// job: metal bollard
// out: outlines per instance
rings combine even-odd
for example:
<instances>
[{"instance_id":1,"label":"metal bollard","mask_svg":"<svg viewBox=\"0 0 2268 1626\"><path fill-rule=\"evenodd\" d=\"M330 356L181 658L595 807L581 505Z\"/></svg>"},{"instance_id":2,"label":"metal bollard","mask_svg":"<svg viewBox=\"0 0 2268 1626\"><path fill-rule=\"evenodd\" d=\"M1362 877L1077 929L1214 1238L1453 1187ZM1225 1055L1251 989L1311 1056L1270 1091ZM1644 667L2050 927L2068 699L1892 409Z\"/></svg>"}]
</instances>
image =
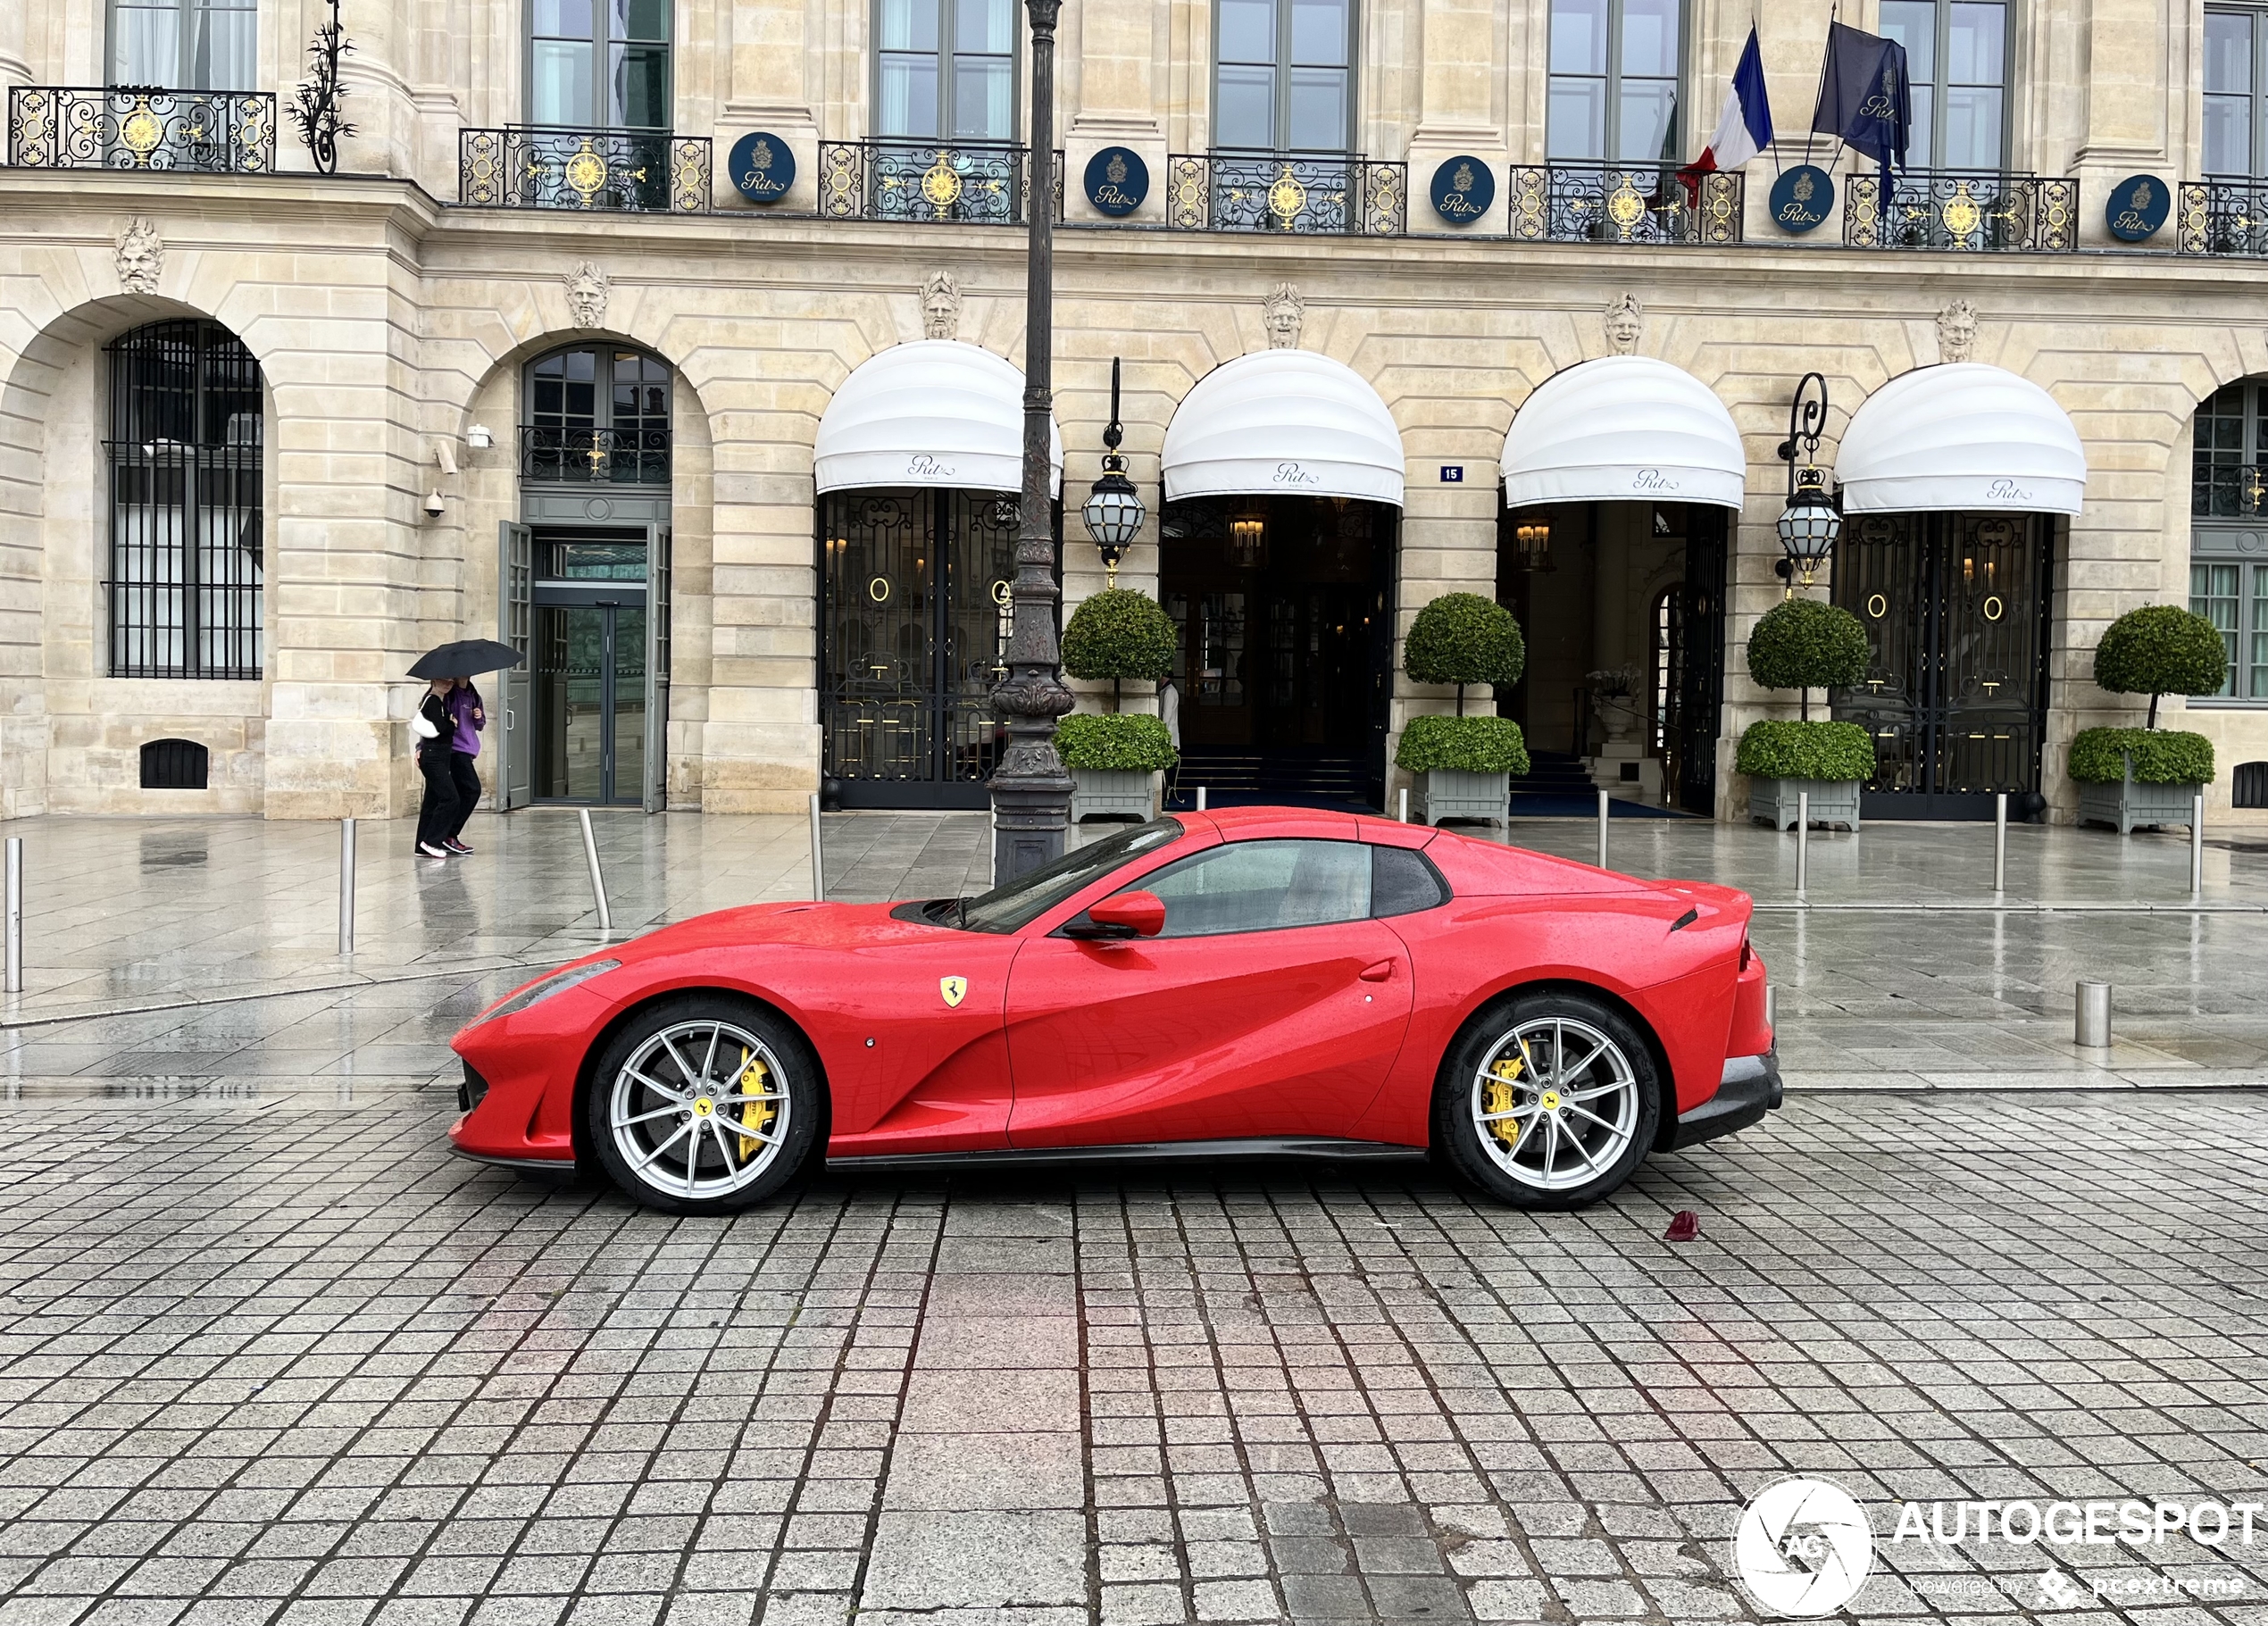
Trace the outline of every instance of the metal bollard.
<instances>
[{"instance_id":1,"label":"metal bollard","mask_svg":"<svg viewBox=\"0 0 2268 1626\"><path fill-rule=\"evenodd\" d=\"M2193 794L2190 848L2190 890L2192 902L2201 901L2204 862L2204 796L2201 789Z\"/></svg>"},{"instance_id":2,"label":"metal bollard","mask_svg":"<svg viewBox=\"0 0 2268 1626\"><path fill-rule=\"evenodd\" d=\"M4 976L0 978L6 994L18 994L23 991L24 963L22 939L23 884L23 853L21 838L6 838L4 844Z\"/></svg>"},{"instance_id":3,"label":"metal bollard","mask_svg":"<svg viewBox=\"0 0 2268 1626\"><path fill-rule=\"evenodd\" d=\"M825 892L821 796L817 792L809 796L810 850L810 863L813 899L824 902Z\"/></svg>"},{"instance_id":4,"label":"metal bollard","mask_svg":"<svg viewBox=\"0 0 2268 1626\"><path fill-rule=\"evenodd\" d=\"M2081 980L2076 984L2074 1043L2081 1048L2107 1049L2111 1046L2112 987L2108 982Z\"/></svg>"},{"instance_id":5,"label":"metal bollard","mask_svg":"<svg viewBox=\"0 0 2268 1626\"><path fill-rule=\"evenodd\" d=\"M354 818L347 817L341 820L338 932L338 953L341 957L350 956L354 951L356 864L356 833Z\"/></svg>"},{"instance_id":6,"label":"metal bollard","mask_svg":"<svg viewBox=\"0 0 2268 1626\"><path fill-rule=\"evenodd\" d=\"M1597 791L1597 864L1601 870L1608 867L1608 836L1610 812L1610 792L1602 787Z\"/></svg>"},{"instance_id":7,"label":"metal bollard","mask_svg":"<svg viewBox=\"0 0 2268 1626\"><path fill-rule=\"evenodd\" d=\"M1776 1005L1776 985L1767 982L1764 990L1764 1017L1767 1027L1776 1033L1777 1026Z\"/></svg>"},{"instance_id":8,"label":"metal bollard","mask_svg":"<svg viewBox=\"0 0 2268 1626\"><path fill-rule=\"evenodd\" d=\"M593 890L600 928L603 933L611 933L611 915L606 896L589 813L588 808L578 808L590 883Z\"/></svg>"},{"instance_id":9,"label":"metal bollard","mask_svg":"<svg viewBox=\"0 0 2268 1626\"><path fill-rule=\"evenodd\" d=\"M1207 811L1207 787L1200 786L1196 788L1196 811L1202 813Z\"/></svg>"},{"instance_id":10,"label":"metal bollard","mask_svg":"<svg viewBox=\"0 0 2268 1626\"><path fill-rule=\"evenodd\" d=\"M2007 793L1996 794L1996 820L1994 864L1992 890L1997 898L2005 893L2007 828Z\"/></svg>"},{"instance_id":11,"label":"metal bollard","mask_svg":"<svg viewBox=\"0 0 2268 1626\"><path fill-rule=\"evenodd\" d=\"M1808 812L1808 791L1798 793L1797 850L1796 873L1796 896L1798 900L1805 899L1807 890L1807 869L1809 821Z\"/></svg>"},{"instance_id":12,"label":"metal bollard","mask_svg":"<svg viewBox=\"0 0 2268 1626\"><path fill-rule=\"evenodd\" d=\"M1409 792L1405 786L1397 792L1397 821L1404 823L1409 822Z\"/></svg>"}]
</instances>

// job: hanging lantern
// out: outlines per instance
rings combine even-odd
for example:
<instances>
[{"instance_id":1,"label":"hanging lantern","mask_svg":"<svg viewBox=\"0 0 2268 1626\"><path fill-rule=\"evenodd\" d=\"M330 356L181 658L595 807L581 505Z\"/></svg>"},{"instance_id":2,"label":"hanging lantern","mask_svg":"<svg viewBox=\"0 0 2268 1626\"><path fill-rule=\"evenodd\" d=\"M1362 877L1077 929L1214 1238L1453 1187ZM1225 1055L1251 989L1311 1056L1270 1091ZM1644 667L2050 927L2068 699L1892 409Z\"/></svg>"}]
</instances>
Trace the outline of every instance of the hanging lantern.
<instances>
[{"instance_id":1,"label":"hanging lantern","mask_svg":"<svg viewBox=\"0 0 2268 1626\"><path fill-rule=\"evenodd\" d=\"M1230 540L1229 552L1232 563L1239 569L1256 569L1265 558L1264 521L1258 514L1234 517L1230 523Z\"/></svg>"},{"instance_id":2,"label":"hanging lantern","mask_svg":"<svg viewBox=\"0 0 2268 1626\"><path fill-rule=\"evenodd\" d=\"M1103 471L1081 509L1082 520L1105 563L1109 585L1114 588L1116 571L1146 519L1146 509L1127 473L1125 459L1118 451L1123 435L1120 419L1120 360L1113 359L1111 419L1104 436L1106 451L1102 462Z\"/></svg>"},{"instance_id":3,"label":"hanging lantern","mask_svg":"<svg viewBox=\"0 0 2268 1626\"><path fill-rule=\"evenodd\" d=\"M1826 493L1823 472L1814 465L1797 471L1796 487L1776 527L1786 555L1784 572L1790 580L1790 595L1799 574L1802 587L1813 587L1817 571L1825 563L1839 534L1841 517Z\"/></svg>"},{"instance_id":4,"label":"hanging lantern","mask_svg":"<svg viewBox=\"0 0 2268 1626\"><path fill-rule=\"evenodd\" d=\"M1549 572L1555 569L1550 552L1550 527L1547 518L1540 515L1522 516L1514 527L1515 563L1518 568L1531 572Z\"/></svg>"}]
</instances>

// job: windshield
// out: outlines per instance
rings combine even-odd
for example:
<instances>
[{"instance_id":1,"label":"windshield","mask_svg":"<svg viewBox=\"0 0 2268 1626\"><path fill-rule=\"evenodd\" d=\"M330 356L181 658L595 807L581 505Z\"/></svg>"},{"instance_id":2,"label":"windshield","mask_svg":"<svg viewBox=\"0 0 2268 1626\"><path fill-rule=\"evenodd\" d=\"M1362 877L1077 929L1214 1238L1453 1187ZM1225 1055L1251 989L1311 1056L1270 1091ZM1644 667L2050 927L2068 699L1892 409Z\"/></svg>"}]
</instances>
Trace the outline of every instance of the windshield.
<instances>
[{"instance_id":1,"label":"windshield","mask_svg":"<svg viewBox=\"0 0 2268 1626\"><path fill-rule=\"evenodd\" d=\"M1162 818L1085 845L1013 881L968 901L961 910L946 912L940 924L961 925L971 930L1000 934L1016 931L1088 885L1140 854L1154 851L1178 838L1184 832L1177 819Z\"/></svg>"}]
</instances>

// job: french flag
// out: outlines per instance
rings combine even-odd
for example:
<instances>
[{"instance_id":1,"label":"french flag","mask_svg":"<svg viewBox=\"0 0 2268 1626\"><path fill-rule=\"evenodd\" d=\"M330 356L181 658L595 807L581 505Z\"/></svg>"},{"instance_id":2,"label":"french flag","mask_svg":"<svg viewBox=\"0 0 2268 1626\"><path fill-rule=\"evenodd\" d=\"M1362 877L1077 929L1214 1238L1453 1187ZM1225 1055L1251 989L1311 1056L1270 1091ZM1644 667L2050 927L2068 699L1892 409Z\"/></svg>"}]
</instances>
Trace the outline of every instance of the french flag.
<instances>
[{"instance_id":1,"label":"french flag","mask_svg":"<svg viewBox=\"0 0 2268 1626\"><path fill-rule=\"evenodd\" d=\"M1690 194L1697 194L1702 177L1711 172L1738 171L1773 140L1773 130L1756 28L1753 27L1731 80L1717 127L1710 143L1697 160L1677 171Z\"/></svg>"}]
</instances>

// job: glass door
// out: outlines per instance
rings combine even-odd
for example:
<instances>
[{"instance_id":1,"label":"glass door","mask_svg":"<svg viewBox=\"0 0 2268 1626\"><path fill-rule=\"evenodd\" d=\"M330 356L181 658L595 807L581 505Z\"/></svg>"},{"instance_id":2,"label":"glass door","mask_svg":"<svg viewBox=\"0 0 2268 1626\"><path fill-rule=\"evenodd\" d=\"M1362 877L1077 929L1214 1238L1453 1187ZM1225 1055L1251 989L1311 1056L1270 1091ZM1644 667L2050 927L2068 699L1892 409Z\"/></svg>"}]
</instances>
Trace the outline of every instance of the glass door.
<instances>
[{"instance_id":1,"label":"glass door","mask_svg":"<svg viewBox=\"0 0 2268 1626\"><path fill-rule=\"evenodd\" d=\"M532 692L532 773L534 798L604 805L643 804L646 792L649 639L647 591L648 549L646 540L538 532L536 540L538 578L533 584Z\"/></svg>"}]
</instances>

